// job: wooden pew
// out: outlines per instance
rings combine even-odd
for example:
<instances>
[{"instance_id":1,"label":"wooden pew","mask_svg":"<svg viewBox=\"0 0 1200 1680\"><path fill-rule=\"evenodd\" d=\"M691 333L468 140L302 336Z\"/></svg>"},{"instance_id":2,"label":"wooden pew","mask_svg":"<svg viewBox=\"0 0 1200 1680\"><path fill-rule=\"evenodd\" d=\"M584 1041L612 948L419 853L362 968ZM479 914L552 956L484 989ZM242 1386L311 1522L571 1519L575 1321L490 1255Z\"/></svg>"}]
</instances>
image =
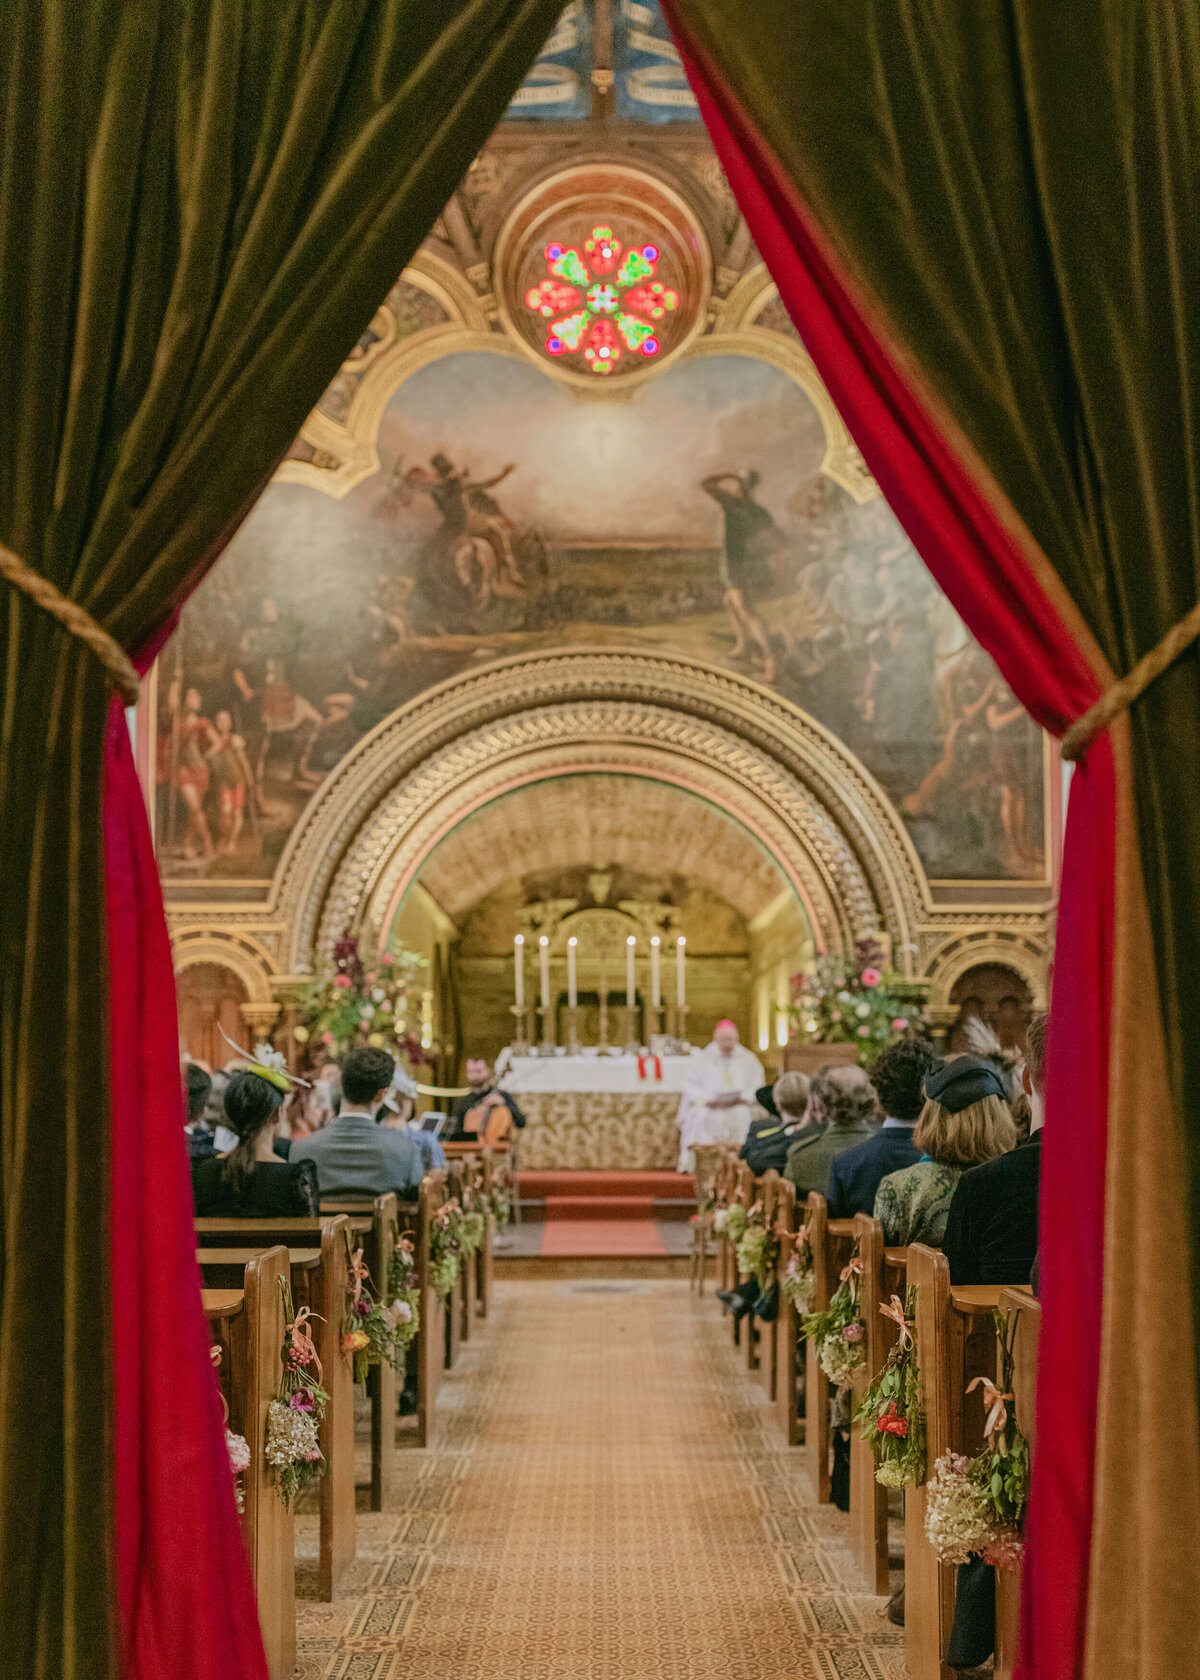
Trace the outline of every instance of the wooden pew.
<instances>
[{"instance_id":1,"label":"wooden pew","mask_svg":"<svg viewBox=\"0 0 1200 1680\"><path fill-rule=\"evenodd\" d=\"M432 1221L437 1210L447 1199L446 1174L441 1170L425 1175L419 1190L415 1234L417 1267L421 1290L421 1326L416 1345L418 1408L416 1416L416 1445L424 1447L432 1441L440 1374L443 1368L446 1331L446 1307L430 1281Z\"/></svg>"},{"instance_id":2,"label":"wooden pew","mask_svg":"<svg viewBox=\"0 0 1200 1680\"><path fill-rule=\"evenodd\" d=\"M757 1193L757 1182L749 1164L733 1158L733 1186L731 1201L740 1205L748 1211L755 1201ZM742 1323L746 1324L745 1352L747 1369L756 1369L755 1344L751 1316L747 1315L741 1319L731 1313L733 1346L742 1346ZM737 1243L730 1241L728 1247L731 1282L727 1287L732 1287L741 1281L742 1277L737 1264Z\"/></svg>"},{"instance_id":3,"label":"wooden pew","mask_svg":"<svg viewBox=\"0 0 1200 1680\"><path fill-rule=\"evenodd\" d=\"M277 1246L255 1256L245 1267L242 1290L204 1290L203 1299L213 1341L223 1349L219 1374L229 1407L229 1427L248 1441L251 1463L242 1478L243 1498L242 1529L253 1574L260 1624L271 1680L284 1680L293 1673L296 1651L293 1519L274 1485L265 1452L269 1404L281 1380L284 1313L279 1281L288 1275L287 1249Z\"/></svg>"},{"instance_id":4,"label":"wooden pew","mask_svg":"<svg viewBox=\"0 0 1200 1680\"><path fill-rule=\"evenodd\" d=\"M737 1280L735 1253L735 1246L727 1235L722 1233L717 1238L717 1285L719 1290L729 1290ZM730 1205L735 1197L737 1185L738 1160L734 1151L729 1146L722 1146L722 1157L719 1164L716 1183L725 1205Z\"/></svg>"},{"instance_id":5,"label":"wooden pew","mask_svg":"<svg viewBox=\"0 0 1200 1680\"><path fill-rule=\"evenodd\" d=\"M1013 1403L1017 1422L1028 1443L1031 1462L1036 1451L1036 1388L1038 1353L1041 1325L1041 1304L1027 1286L1009 1286L1001 1289L999 1307L1011 1315L1010 1322L1015 1325L1013 1348L1014 1362ZM998 1570L996 1577L996 1647L994 1665L994 1680L1012 1680L1018 1656L1021 1576L1016 1572Z\"/></svg>"},{"instance_id":6,"label":"wooden pew","mask_svg":"<svg viewBox=\"0 0 1200 1680\"><path fill-rule=\"evenodd\" d=\"M390 1505L396 1480L397 1375L390 1363L382 1361L369 1370L367 1388L372 1410L372 1465L370 1507L371 1511L383 1511ZM322 1213L362 1215L369 1209L372 1221L370 1237L364 1244L371 1285L378 1298L386 1304L388 1279L392 1253L400 1234L398 1196L390 1192L369 1202L336 1199L322 1202Z\"/></svg>"},{"instance_id":7,"label":"wooden pew","mask_svg":"<svg viewBox=\"0 0 1200 1680\"><path fill-rule=\"evenodd\" d=\"M799 1415L801 1342L799 1315L793 1302L781 1293L776 1332L776 1398L777 1416L784 1439L788 1445L799 1445L804 1439L804 1425ZM776 1192L776 1230L780 1244L778 1271L782 1278L795 1251L799 1234L795 1188L788 1179L780 1178Z\"/></svg>"},{"instance_id":8,"label":"wooden pew","mask_svg":"<svg viewBox=\"0 0 1200 1680\"><path fill-rule=\"evenodd\" d=\"M266 1248L293 1234L311 1240L315 1229L320 1231L320 1247L314 1263L311 1250L288 1244L295 1305L308 1304L316 1320L314 1339L323 1369L322 1383L330 1397L318 1436L327 1471L320 1483L320 1535L318 1593L324 1602L333 1599L342 1575L355 1554L354 1395L352 1362L341 1350L341 1329L349 1281L346 1238L357 1229L371 1230L372 1221L339 1215L310 1219L227 1220L198 1219L196 1223L202 1269L210 1276L233 1264L247 1264ZM238 1249L218 1246L220 1238L228 1238L240 1232L245 1247Z\"/></svg>"},{"instance_id":9,"label":"wooden pew","mask_svg":"<svg viewBox=\"0 0 1200 1680\"><path fill-rule=\"evenodd\" d=\"M1002 1291L994 1286L951 1287L946 1255L916 1243L908 1248L907 1282L916 1286L916 1351L925 1404L929 1477L938 1458L950 1450L972 1456L982 1450L985 1413L981 1387L968 1397L964 1390L976 1375L996 1376L996 1340L993 1317ZM905 1489L905 1661L909 1680L953 1680L944 1660L953 1621L956 1570L939 1562L924 1534L926 1496L924 1487Z\"/></svg>"},{"instance_id":10,"label":"wooden pew","mask_svg":"<svg viewBox=\"0 0 1200 1680\"><path fill-rule=\"evenodd\" d=\"M853 1219L862 1265L860 1311L865 1327L865 1362L852 1387L852 1405L855 1413L869 1385L879 1373L899 1336L899 1326L880 1314L880 1306L889 1302L894 1293L903 1302L905 1297L907 1254L906 1248L885 1248L880 1221L861 1213ZM850 1468L850 1549L868 1591L882 1596L889 1589L888 1490L875 1480L875 1454L863 1438L856 1422L851 1427Z\"/></svg>"},{"instance_id":11,"label":"wooden pew","mask_svg":"<svg viewBox=\"0 0 1200 1680\"><path fill-rule=\"evenodd\" d=\"M696 1197L698 1209L715 1198L721 1173L722 1163L728 1154L727 1146L718 1144L697 1145L694 1151ZM698 1218L694 1228L690 1275L690 1287L700 1295L704 1294L707 1273L710 1236L710 1215L708 1220ZM713 1247L719 1246L714 1238Z\"/></svg>"},{"instance_id":12,"label":"wooden pew","mask_svg":"<svg viewBox=\"0 0 1200 1680\"><path fill-rule=\"evenodd\" d=\"M757 1366L768 1401L775 1401L778 1376L778 1315L774 1321L747 1320L752 1324ZM769 1169L759 1181L759 1191L767 1230L773 1232L780 1203L780 1187L783 1181L776 1169ZM779 1273L776 1265L772 1265L765 1274L764 1291L778 1282Z\"/></svg>"},{"instance_id":13,"label":"wooden pew","mask_svg":"<svg viewBox=\"0 0 1200 1680\"><path fill-rule=\"evenodd\" d=\"M507 1151L499 1152L485 1144L480 1153L480 1192L484 1214L484 1240L476 1257L477 1315L484 1320L489 1316L494 1290L495 1218L492 1207L492 1196L497 1182L498 1152L507 1155Z\"/></svg>"},{"instance_id":14,"label":"wooden pew","mask_svg":"<svg viewBox=\"0 0 1200 1680\"><path fill-rule=\"evenodd\" d=\"M813 1257L814 1285L812 1311L826 1310L839 1282L839 1275L850 1255L855 1228L853 1220L829 1220L826 1197L814 1191L807 1198L806 1220ZM831 1496L831 1420L829 1398L829 1381L819 1362L817 1345L810 1337L805 1341L807 1469L813 1491L819 1503L828 1503Z\"/></svg>"}]
</instances>

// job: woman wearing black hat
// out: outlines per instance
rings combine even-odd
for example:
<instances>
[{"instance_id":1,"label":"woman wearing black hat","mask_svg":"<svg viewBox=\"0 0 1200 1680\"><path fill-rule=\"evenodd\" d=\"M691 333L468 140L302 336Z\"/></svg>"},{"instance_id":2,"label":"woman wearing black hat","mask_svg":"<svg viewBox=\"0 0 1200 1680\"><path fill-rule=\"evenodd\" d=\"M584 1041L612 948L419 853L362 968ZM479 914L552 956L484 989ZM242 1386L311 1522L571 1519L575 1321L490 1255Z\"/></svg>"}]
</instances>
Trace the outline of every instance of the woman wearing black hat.
<instances>
[{"instance_id":1,"label":"woman wearing black hat","mask_svg":"<svg viewBox=\"0 0 1200 1680\"><path fill-rule=\"evenodd\" d=\"M941 1247L955 1188L965 1169L999 1157L1016 1146L1016 1130L999 1073L991 1063L977 1056L960 1056L932 1067L924 1080L925 1105L913 1135L913 1146L922 1152L922 1160L882 1179L873 1209L889 1246L902 1246L915 1242Z\"/></svg>"}]
</instances>

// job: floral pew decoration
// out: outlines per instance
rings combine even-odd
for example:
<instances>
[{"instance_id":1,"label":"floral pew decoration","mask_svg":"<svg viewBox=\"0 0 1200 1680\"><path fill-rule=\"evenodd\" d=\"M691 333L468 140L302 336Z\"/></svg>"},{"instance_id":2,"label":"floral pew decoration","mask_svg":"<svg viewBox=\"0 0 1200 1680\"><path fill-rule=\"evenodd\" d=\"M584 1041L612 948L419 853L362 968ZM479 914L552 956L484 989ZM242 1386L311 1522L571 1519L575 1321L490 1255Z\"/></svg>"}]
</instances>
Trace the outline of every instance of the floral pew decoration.
<instances>
[{"instance_id":1,"label":"floral pew decoration","mask_svg":"<svg viewBox=\"0 0 1200 1680\"><path fill-rule=\"evenodd\" d=\"M417 1270L414 1245L410 1236L394 1234L388 1266L387 1295L390 1312L394 1321L393 1338L394 1357L392 1363L398 1375L403 1374L404 1357L420 1329L420 1283Z\"/></svg>"},{"instance_id":2,"label":"floral pew decoration","mask_svg":"<svg viewBox=\"0 0 1200 1680\"><path fill-rule=\"evenodd\" d=\"M400 1377L404 1375L406 1350L416 1329L410 1330L416 1311L414 1303L398 1297L382 1302L374 1293L362 1248L352 1249L348 1233L346 1237L348 1269L350 1284L342 1325L341 1348L352 1357L355 1383L365 1383L371 1367L387 1361Z\"/></svg>"},{"instance_id":3,"label":"floral pew decoration","mask_svg":"<svg viewBox=\"0 0 1200 1680\"><path fill-rule=\"evenodd\" d=\"M741 1201L733 1200L723 1210L719 1208L714 1216L713 1229L715 1234L722 1236L736 1248L745 1232L748 1221L748 1211Z\"/></svg>"},{"instance_id":4,"label":"floral pew decoration","mask_svg":"<svg viewBox=\"0 0 1200 1680\"><path fill-rule=\"evenodd\" d=\"M865 1392L856 1414L862 1438L872 1447L876 1462L875 1480L890 1489L918 1486L925 1481L927 1466L925 1419L914 1337L916 1286L909 1286L904 1304L896 1295L879 1307L880 1314L893 1320L899 1327L899 1338L888 1354L885 1364Z\"/></svg>"},{"instance_id":5,"label":"floral pew decoration","mask_svg":"<svg viewBox=\"0 0 1200 1680\"><path fill-rule=\"evenodd\" d=\"M825 1310L806 1313L802 1322L804 1334L817 1345L820 1367L839 1390L848 1389L865 1360L865 1329L859 1313L860 1282L863 1267L856 1251L841 1273L838 1287Z\"/></svg>"},{"instance_id":6,"label":"floral pew decoration","mask_svg":"<svg viewBox=\"0 0 1200 1680\"><path fill-rule=\"evenodd\" d=\"M815 1271L810 1236L810 1227L807 1221L796 1235L792 1254L780 1280L780 1287L783 1295L800 1315L806 1315L810 1312L815 1289Z\"/></svg>"},{"instance_id":7,"label":"floral pew decoration","mask_svg":"<svg viewBox=\"0 0 1200 1680\"><path fill-rule=\"evenodd\" d=\"M266 1455L284 1505L290 1509L298 1495L326 1472L326 1464L319 1445L318 1432L330 1396L321 1384L322 1368L309 1323L313 1315L306 1306L296 1313L289 1280L279 1279L284 1306L285 1326L282 1354L283 1370L280 1385L268 1408Z\"/></svg>"},{"instance_id":8,"label":"floral pew decoration","mask_svg":"<svg viewBox=\"0 0 1200 1680\"><path fill-rule=\"evenodd\" d=\"M458 1279L462 1249L462 1210L458 1200L451 1198L438 1207L432 1219L430 1231L430 1284L438 1295L445 1299L453 1291Z\"/></svg>"},{"instance_id":9,"label":"floral pew decoration","mask_svg":"<svg viewBox=\"0 0 1200 1680\"><path fill-rule=\"evenodd\" d=\"M938 1459L926 1488L926 1537L943 1564L965 1565L974 1554L998 1569L1019 1571L1024 1547L1022 1530L1029 1489L1030 1465L1028 1447L1013 1410L1014 1336L1013 1314L997 1311L995 1317L1000 1351L1001 1388L984 1376L976 1377L967 1387L968 1393L981 1386L987 1411L984 1451L972 1459L950 1452Z\"/></svg>"},{"instance_id":10,"label":"floral pew decoration","mask_svg":"<svg viewBox=\"0 0 1200 1680\"><path fill-rule=\"evenodd\" d=\"M502 1229L509 1224L511 1217L511 1190L507 1168L498 1165L492 1170L490 1188L490 1207L496 1229Z\"/></svg>"},{"instance_id":11,"label":"floral pew decoration","mask_svg":"<svg viewBox=\"0 0 1200 1680\"><path fill-rule=\"evenodd\" d=\"M251 1456L249 1444L245 1437L231 1430L229 1426L230 1415L228 1402L223 1391L218 1383L218 1393L221 1403L225 1428L225 1440L234 1482L236 1503L239 1513L244 1512L244 1491L242 1476L250 1466ZM223 1350L218 1342L210 1345L210 1355L214 1372L222 1364Z\"/></svg>"}]
</instances>

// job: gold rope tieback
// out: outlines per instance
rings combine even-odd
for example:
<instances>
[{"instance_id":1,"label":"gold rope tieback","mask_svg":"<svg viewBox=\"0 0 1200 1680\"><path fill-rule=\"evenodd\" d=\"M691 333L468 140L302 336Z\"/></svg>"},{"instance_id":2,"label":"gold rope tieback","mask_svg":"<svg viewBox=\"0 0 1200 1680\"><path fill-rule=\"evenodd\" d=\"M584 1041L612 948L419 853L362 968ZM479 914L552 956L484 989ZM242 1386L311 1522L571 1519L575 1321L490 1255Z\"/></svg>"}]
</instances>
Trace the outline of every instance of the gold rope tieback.
<instances>
[{"instance_id":1,"label":"gold rope tieback","mask_svg":"<svg viewBox=\"0 0 1200 1680\"><path fill-rule=\"evenodd\" d=\"M1196 604L1126 675L1113 683L1093 706L1072 723L1062 737L1060 750L1063 760L1074 761L1080 758L1097 735L1132 704L1200 635L1200 603Z\"/></svg>"},{"instance_id":2,"label":"gold rope tieback","mask_svg":"<svg viewBox=\"0 0 1200 1680\"><path fill-rule=\"evenodd\" d=\"M46 611L92 651L104 666L127 705L136 705L141 690L138 675L125 650L85 609L69 599L52 583L13 552L0 543L0 575Z\"/></svg>"}]
</instances>

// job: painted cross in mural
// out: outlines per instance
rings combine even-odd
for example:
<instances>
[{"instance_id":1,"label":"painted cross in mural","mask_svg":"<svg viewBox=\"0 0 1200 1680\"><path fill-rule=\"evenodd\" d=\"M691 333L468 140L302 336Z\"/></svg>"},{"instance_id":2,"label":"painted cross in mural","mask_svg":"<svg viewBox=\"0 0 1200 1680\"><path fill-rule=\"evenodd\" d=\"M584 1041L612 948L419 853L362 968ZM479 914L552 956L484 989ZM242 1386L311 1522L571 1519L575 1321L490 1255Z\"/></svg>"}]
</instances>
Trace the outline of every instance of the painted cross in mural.
<instances>
[{"instance_id":1,"label":"painted cross in mural","mask_svg":"<svg viewBox=\"0 0 1200 1680\"><path fill-rule=\"evenodd\" d=\"M613 373L625 352L650 358L658 355L661 346L655 324L679 306L679 293L656 278L659 250L652 244L624 247L610 226L597 225L579 249L554 240L544 248L549 275L525 293L526 306L549 321L544 348L553 357L580 355L589 370L600 377Z\"/></svg>"}]
</instances>

